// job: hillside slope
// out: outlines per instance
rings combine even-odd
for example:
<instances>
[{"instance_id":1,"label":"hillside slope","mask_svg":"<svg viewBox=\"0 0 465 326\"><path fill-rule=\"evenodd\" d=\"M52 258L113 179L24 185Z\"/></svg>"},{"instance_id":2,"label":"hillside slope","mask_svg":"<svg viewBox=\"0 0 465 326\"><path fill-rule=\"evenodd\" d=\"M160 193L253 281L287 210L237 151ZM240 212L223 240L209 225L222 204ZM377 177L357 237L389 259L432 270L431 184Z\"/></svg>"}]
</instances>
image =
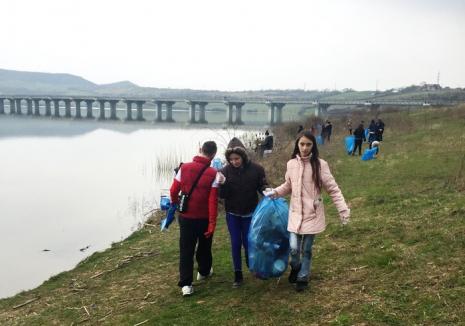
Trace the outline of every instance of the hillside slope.
<instances>
[{"instance_id":1,"label":"hillside slope","mask_svg":"<svg viewBox=\"0 0 465 326\"><path fill-rule=\"evenodd\" d=\"M194 283L196 292L191 298L182 298L176 285L178 264L178 229L175 223L167 233L161 233L158 226L147 225L122 242L116 243L106 251L92 255L71 271L55 276L37 288L0 301L0 324L17 325L89 324L130 325L141 323L148 325L378 325L439 325L464 323L465 317L465 143L465 107L460 108L418 111L413 114L387 113L382 115L387 127L379 159L368 162L346 155L342 143L342 121L333 121L335 132L333 143L320 147L321 155L328 163L352 209L352 222L344 228L340 225L334 207L326 195L325 200L328 229L316 238L310 290L298 294L287 281L287 273L280 279L261 281L246 272L244 286L233 290L229 240L222 213L215 236L213 248L215 274L209 281ZM275 186L282 183L286 162L290 155L293 140L277 139L278 150L263 162L270 179ZM293 134L295 126L285 126L277 134ZM156 216L150 223L157 223L160 217ZM368 115L353 118L368 120Z\"/></svg>"}]
</instances>

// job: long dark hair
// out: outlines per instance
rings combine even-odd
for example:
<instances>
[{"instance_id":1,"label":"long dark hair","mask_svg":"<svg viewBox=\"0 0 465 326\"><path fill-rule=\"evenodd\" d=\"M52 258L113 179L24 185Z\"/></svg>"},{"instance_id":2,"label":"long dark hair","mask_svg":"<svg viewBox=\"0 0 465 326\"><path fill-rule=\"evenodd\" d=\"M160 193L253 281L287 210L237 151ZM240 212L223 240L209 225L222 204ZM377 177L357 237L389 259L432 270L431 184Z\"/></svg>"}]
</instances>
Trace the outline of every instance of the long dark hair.
<instances>
[{"instance_id":1,"label":"long dark hair","mask_svg":"<svg viewBox=\"0 0 465 326\"><path fill-rule=\"evenodd\" d=\"M312 167L312 177L316 188L321 192L322 185L321 172L321 168L319 158L319 154L316 139L314 135L309 131L303 131L298 134L295 142L295 146L291 158L294 159L300 152L298 145L299 142L302 137L305 137L312 141L313 145L311 151L310 159L310 163Z\"/></svg>"}]
</instances>

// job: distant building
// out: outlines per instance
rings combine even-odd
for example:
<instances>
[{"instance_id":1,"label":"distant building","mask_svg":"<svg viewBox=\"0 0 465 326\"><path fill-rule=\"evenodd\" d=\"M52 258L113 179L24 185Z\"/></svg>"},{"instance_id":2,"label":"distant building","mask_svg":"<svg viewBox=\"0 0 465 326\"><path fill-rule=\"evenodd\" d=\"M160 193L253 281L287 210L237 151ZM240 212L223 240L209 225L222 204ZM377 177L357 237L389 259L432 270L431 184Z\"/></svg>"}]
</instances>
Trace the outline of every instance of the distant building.
<instances>
[{"instance_id":1,"label":"distant building","mask_svg":"<svg viewBox=\"0 0 465 326\"><path fill-rule=\"evenodd\" d=\"M420 90L425 91L435 91L440 90L443 88L438 84L432 84L422 83L420 86Z\"/></svg>"}]
</instances>

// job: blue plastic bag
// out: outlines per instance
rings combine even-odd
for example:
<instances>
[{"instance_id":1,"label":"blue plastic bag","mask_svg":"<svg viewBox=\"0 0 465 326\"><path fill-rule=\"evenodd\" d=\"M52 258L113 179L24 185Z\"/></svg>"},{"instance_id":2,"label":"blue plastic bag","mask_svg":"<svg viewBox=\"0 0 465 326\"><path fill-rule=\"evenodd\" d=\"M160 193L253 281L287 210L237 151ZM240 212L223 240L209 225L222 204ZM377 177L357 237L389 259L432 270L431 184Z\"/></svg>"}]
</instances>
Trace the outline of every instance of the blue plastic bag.
<instances>
[{"instance_id":1,"label":"blue plastic bag","mask_svg":"<svg viewBox=\"0 0 465 326\"><path fill-rule=\"evenodd\" d=\"M252 217L248 238L248 247L249 269L257 277L261 279L267 279L271 277L279 277L286 271L289 255L290 248L289 241L289 232L287 231L288 217L288 206L284 198L272 199L265 196L258 205Z\"/></svg>"},{"instance_id":2,"label":"blue plastic bag","mask_svg":"<svg viewBox=\"0 0 465 326\"><path fill-rule=\"evenodd\" d=\"M355 144L355 137L352 135L345 137L345 146L346 150L349 155L353 152Z\"/></svg>"},{"instance_id":3,"label":"blue plastic bag","mask_svg":"<svg viewBox=\"0 0 465 326\"><path fill-rule=\"evenodd\" d=\"M220 158L214 158L211 163L211 167L215 168L218 171L222 169L223 167L223 165Z\"/></svg>"},{"instance_id":4,"label":"blue plastic bag","mask_svg":"<svg viewBox=\"0 0 465 326\"><path fill-rule=\"evenodd\" d=\"M369 128L366 128L364 132L365 132L365 139L368 140L369 136Z\"/></svg>"},{"instance_id":5,"label":"blue plastic bag","mask_svg":"<svg viewBox=\"0 0 465 326\"><path fill-rule=\"evenodd\" d=\"M315 137L316 139L317 145L323 145L324 143L323 139L321 135L319 135Z\"/></svg>"},{"instance_id":6,"label":"blue plastic bag","mask_svg":"<svg viewBox=\"0 0 465 326\"><path fill-rule=\"evenodd\" d=\"M377 153L377 148L375 147L371 149L365 149L365 150L361 158L364 161L370 160L375 158L375 156Z\"/></svg>"},{"instance_id":7,"label":"blue plastic bag","mask_svg":"<svg viewBox=\"0 0 465 326\"><path fill-rule=\"evenodd\" d=\"M167 196L164 195L160 197L160 209L163 211L165 211L169 209L171 204L170 198Z\"/></svg>"},{"instance_id":8,"label":"blue plastic bag","mask_svg":"<svg viewBox=\"0 0 465 326\"><path fill-rule=\"evenodd\" d=\"M170 224L174 221L176 209L177 209L177 204L170 204L170 206L167 212L166 216L161 222L161 231L167 230Z\"/></svg>"}]
</instances>

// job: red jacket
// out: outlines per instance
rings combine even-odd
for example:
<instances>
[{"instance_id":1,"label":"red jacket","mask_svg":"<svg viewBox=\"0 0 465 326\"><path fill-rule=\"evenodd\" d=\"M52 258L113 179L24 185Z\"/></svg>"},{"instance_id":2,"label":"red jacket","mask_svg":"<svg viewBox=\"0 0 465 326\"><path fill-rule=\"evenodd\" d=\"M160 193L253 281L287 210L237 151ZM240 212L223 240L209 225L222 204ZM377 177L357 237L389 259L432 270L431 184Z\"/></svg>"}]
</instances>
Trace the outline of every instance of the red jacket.
<instances>
[{"instance_id":1,"label":"red jacket","mask_svg":"<svg viewBox=\"0 0 465 326\"><path fill-rule=\"evenodd\" d=\"M215 181L217 171L213 168L209 166L203 173L192 193L189 199L187 211L180 214L183 218L202 219L209 219L209 223L213 223L216 224L217 212L217 204L218 186ZM200 172L206 165L210 165L211 160L201 156L195 156L192 163L184 163L181 167L172 184L170 190L171 201L174 203L179 203L179 192L187 193L191 190L192 185Z\"/></svg>"}]
</instances>

